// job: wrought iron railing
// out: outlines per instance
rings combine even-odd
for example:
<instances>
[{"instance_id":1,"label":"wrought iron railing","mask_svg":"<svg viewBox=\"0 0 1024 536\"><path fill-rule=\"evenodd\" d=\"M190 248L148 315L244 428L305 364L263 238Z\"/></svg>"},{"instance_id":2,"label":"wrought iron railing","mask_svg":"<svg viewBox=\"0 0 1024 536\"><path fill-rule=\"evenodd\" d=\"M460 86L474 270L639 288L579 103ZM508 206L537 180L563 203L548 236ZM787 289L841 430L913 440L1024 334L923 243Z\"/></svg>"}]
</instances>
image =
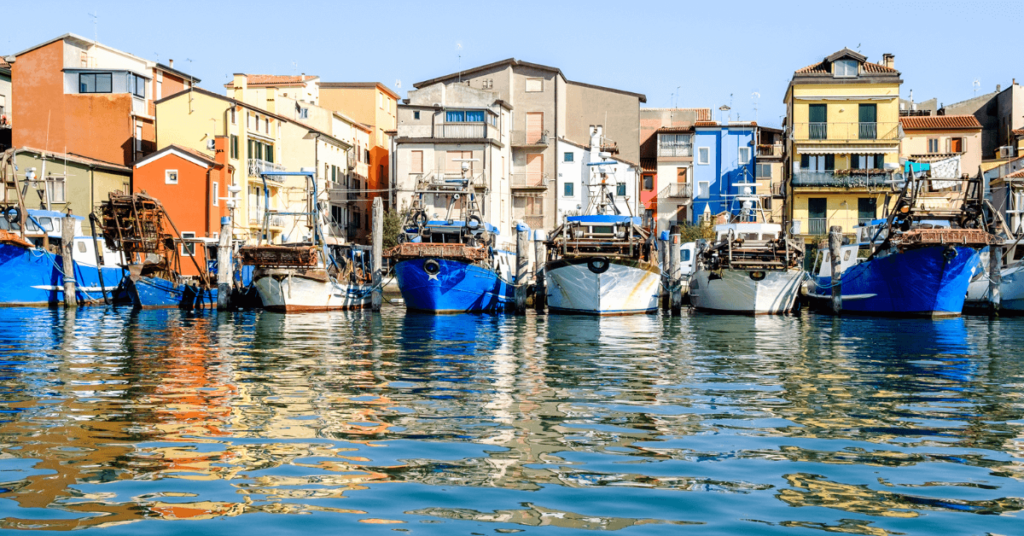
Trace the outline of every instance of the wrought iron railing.
<instances>
[{"instance_id":1,"label":"wrought iron railing","mask_svg":"<svg viewBox=\"0 0 1024 536\"><path fill-rule=\"evenodd\" d=\"M827 230L827 218L808 218L808 234L814 236L826 234Z\"/></svg>"},{"instance_id":2,"label":"wrought iron railing","mask_svg":"<svg viewBox=\"0 0 1024 536\"><path fill-rule=\"evenodd\" d=\"M513 173L511 176L511 187L516 188L543 188L547 187L549 181L547 172L522 172L520 173Z\"/></svg>"},{"instance_id":3,"label":"wrought iron railing","mask_svg":"<svg viewBox=\"0 0 1024 536\"><path fill-rule=\"evenodd\" d=\"M285 171L285 167L283 165L258 159L250 158L248 161L248 176L253 177L260 177L262 173L276 171Z\"/></svg>"},{"instance_id":4,"label":"wrought iron railing","mask_svg":"<svg viewBox=\"0 0 1024 536\"><path fill-rule=\"evenodd\" d=\"M802 170L793 172L792 181L792 186L818 186L851 188L881 186L887 185L894 179L899 179L900 175L881 171L876 174L838 174L834 171L808 171Z\"/></svg>"},{"instance_id":5,"label":"wrought iron railing","mask_svg":"<svg viewBox=\"0 0 1024 536\"><path fill-rule=\"evenodd\" d=\"M549 144L549 134L546 130L539 134L530 133L524 130L513 130L511 133L511 145L515 147L546 146Z\"/></svg>"},{"instance_id":6,"label":"wrought iron railing","mask_svg":"<svg viewBox=\"0 0 1024 536\"><path fill-rule=\"evenodd\" d=\"M793 139L798 140L858 141L869 140L898 140L900 136L899 122L809 122L805 123L793 123Z\"/></svg>"},{"instance_id":7,"label":"wrought iron railing","mask_svg":"<svg viewBox=\"0 0 1024 536\"><path fill-rule=\"evenodd\" d=\"M659 198L692 198L692 184L688 183L671 183L657 193Z\"/></svg>"}]
</instances>

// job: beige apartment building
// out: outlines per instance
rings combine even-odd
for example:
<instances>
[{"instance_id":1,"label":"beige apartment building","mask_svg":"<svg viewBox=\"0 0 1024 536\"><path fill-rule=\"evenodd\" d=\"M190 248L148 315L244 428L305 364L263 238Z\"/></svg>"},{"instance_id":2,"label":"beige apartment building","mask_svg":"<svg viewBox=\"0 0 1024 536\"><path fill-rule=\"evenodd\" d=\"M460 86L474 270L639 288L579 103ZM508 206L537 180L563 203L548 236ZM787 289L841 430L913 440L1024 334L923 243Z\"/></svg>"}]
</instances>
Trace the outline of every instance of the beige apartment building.
<instances>
[{"instance_id":1,"label":"beige apartment building","mask_svg":"<svg viewBox=\"0 0 1024 536\"><path fill-rule=\"evenodd\" d=\"M982 163L982 124L972 115L937 115L935 116L904 116L899 119L904 135L900 147L900 158L923 162L930 162L959 157L961 174L977 175Z\"/></svg>"},{"instance_id":2,"label":"beige apartment building","mask_svg":"<svg viewBox=\"0 0 1024 536\"><path fill-rule=\"evenodd\" d=\"M512 219L528 221L533 228L550 229L557 225L557 195L555 191L564 155L559 155L556 140L566 140L578 145L591 146L592 127L601 127L600 149L639 170L639 124L640 104L646 102L646 97L640 94L568 80L559 68L525 62L512 58L413 84L418 90L441 84L447 87L459 85L493 93L501 108L509 111L509 139L496 141L503 146L509 146ZM396 184L408 184L408 178L402 176L403 170L397 169L395 179ZM446 105L439 101L430 103L443 111ZM399 138L403 136L399 122ZM635 199L631 203L639 205L639 200Z\"/></svg>"}]
</instances>

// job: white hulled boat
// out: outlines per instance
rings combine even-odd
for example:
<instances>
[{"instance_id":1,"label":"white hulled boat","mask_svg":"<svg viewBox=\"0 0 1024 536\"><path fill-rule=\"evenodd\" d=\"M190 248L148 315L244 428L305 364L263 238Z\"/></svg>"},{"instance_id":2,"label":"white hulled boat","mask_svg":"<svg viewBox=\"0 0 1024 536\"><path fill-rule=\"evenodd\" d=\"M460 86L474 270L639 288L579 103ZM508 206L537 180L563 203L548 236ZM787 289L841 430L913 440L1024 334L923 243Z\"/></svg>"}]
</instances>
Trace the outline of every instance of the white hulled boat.
<instances>
[{"instance_id":1,"label":"white hulled boat","mask_svg":"<svg viewBox=\"0 0 1024 536\"><path fill-rule=\"evenodd\" d=\"M593 195L584 215L566 217L564 223L551 232L546 243L548 256L544 266L547 306L552 313L603 315L618 315L656 312L661 274L651 232L640 226L640 218L618 213L611 190L615 180L613 175L604 171L601 167L614 162L600 162L591 164L595 177L591 180L590 187L597 190L597 195Z\"/></svg>"}]
</instances>

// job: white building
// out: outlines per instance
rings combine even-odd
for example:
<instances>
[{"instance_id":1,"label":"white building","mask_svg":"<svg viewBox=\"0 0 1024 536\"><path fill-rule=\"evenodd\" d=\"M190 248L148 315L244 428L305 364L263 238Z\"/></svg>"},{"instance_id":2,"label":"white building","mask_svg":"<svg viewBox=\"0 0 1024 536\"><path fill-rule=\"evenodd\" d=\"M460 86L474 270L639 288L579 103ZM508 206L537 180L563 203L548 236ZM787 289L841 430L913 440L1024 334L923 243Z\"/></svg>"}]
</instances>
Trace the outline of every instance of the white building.
<instances>
[{"instance_id":1,"label":"white building","mask_svg":"<svg viewBox=\"0 0 1024 536\"><path fill-rule=\"evenodd\" d=\"M639 202L637 189L639 182L639 169L633 165L614 157L600 158L600 146L602 138L602 127L594 125L591 129L591 145L586 147L563 138L557 140L557 152L559 160L556 194L556 225L561 224L566 216L582 214L586 211L592 196L599 192L598 177L598 168L603 169L615 182L611 189L615 199L615 207L624 215L642 216L642 212L638 212ZM615 163L611 165L603 166L587 165L602 161Z\"/></svg>"}]
</instances>

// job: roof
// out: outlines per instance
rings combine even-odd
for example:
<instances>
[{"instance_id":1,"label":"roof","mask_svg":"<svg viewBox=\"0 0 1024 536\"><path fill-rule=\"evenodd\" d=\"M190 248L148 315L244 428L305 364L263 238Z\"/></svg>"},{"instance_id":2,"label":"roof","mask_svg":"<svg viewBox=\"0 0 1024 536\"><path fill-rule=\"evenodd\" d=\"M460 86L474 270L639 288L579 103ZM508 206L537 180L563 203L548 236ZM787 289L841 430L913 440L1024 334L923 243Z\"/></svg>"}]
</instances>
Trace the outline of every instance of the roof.
<instances>
[{"instance_id":1,"label":"roof","mask_svg":"<svg viewBox=\"0 0 1024 536\"><path fill-rule=\"evenodd\" d=\"M690 132L694 132L694 125L687 126L663 127L658 128L654 133L671 133ZM709 123L706 121L697 121L697 123Z\"/></svg>"},{"instance_id":2,"label":"roof","mask_svg":"<svg viewBox=\"0 0 1024 536\"><path fill-rule=\"evenodd\" d=\"M83 37L73 33L66 33L64 34L35 45L14 54L12 56L16 57L48 45L57 41L61 41L69 38L105 48L114 52L135 58L141 61L148 61L142 58L100 43L96 41Z\"/></svg>"},{"instance_id":3,"label":"roof","mask_svg":"<svg viewBox=\"0 0 1024 536\"><path fill-rule=\"evenodd\" d=\"M939 115L935 116L910 116L900 117L899 120L905 131L914 130L981 130L982 126L978 120L972 115Z\"/></svg>"},{"instance_id":4,"label":"roof","mask_svg":"<svg viewBox=\"0 0 1024 536\"><path fill-rule=\"evenodd\" d=\"M648 111L657 111L680 112L693 112L696 117L695 121L706 121L711 120L711 108L669 108L647 107L641 108L641 113Z\"/></svg>"},{"instance_id":5,"label":"roof","mask_svg":"<svg viewBox=\"0 0 1024 536\"><path fill-rule=\"evenodd\" d=\"M135 167L139 168L164 156L174 153L179 153L178 155L199 165L203 165L207 167L219 168L223 166L208 155L199 151L190 148L172 144L142 159L135 163Z\"/></svg>"},{"instance_id":6,"label":"roof","mask_svg":"<svg viewBox=\"0 0 1024 536\"><path fill-rule=\"evenodd\" d=\"M322 82L318 85L322 88L371 88L375 87L381 90L397 100L400 96L382 83L378 82Z\"/></svg>"},{"instance_id":7,"label":"roof","mask_svg":"<svg viewBox=\"0 0 1024 536\"><path fill-rule=\"evenodd\" d=\"M642 172L657 172L657 158L640 158L640 165Z\"/></svg>"},{"instance_id":8,"label":"roof","mask_svg":"<svg viewBox=\"0 0 1024 536\"><path fill-rule=\"evenodd\" d=\"M16 149L19 152L31 152L55 160L64 160L100 169L130 173L132 169L126 166L83 156L71 153L66 154L43 150L27 146Z\"/></svg>"},{"instance_id":9,"label":"roof","mask_svg":"<svg viewBox=\"0 0 1024 536\"><path fill-rule=\"evenodd\" d=\"M1020 136L1024 136L1024 129L1016 129L1012 131L1014 135Z\"/></svg>"},{"instance_id":10,"label":"roof","mask_svg":"<svg viewBox=\"0 0 1024 536\"><path fill-rule=\"evenodd\" d=\"M194 84L201 82L201 79L195 77L167 65L161 63L157 63L156 67L160 70L174 74L184 79L188 79Z\"/></svg>"},{"instance_id":11,"label":"roof","mask_svg":"<svg viewBox=\"0 0 1024 536\"><path fill-rule=\"evenodd\" d=\"M464 76L492 69L492 68L505 65L527 67L556 73L566 79L566 83L584 87L609 91L625 94L638 97L640 101L646 103L646 96L642 94L574 81L567 80L564 74L559 68L517 60L514 57L480 66L466 70L460 71L413 84L415 88L419 89L460 76Z\"/></svg>"},{"instance_id":12,"label":"roof","mask_svg":"<svg viewBox=\"0 0 1024 536\"><path fill-rule=\"evenodd\" d=\"M0 70L3 70L10 71L11 65L5 60L3 55L0 55Z\"/></svg>"},{"instance_id":13,"label":"roof","mask_svg":"<svg viewBox=\"0 0 1024 536\"><path fill-rule=\"evenodd\" d=\"M292 86L298 86L303 85L310 80L319 79L319 76L305 75L293 76L285 75L249 74L245 74L247 86L271 87ZM233 88L233 83L225 83L224 87L229 88Z\"/></svg>"},{"instance_id":14,"label":"roof","mask_svg":"<svg viewBox=\"0 0 1024 536\"><path fill-rule=\"evenodd\" d=\"M846 47L819 62L802 68L795 71L796 74L831 74L830 66L834 61L848 57L854 59L864 66L864 73L879 74L893 74L898 75L900 71L880 64L867 62L867 57L851 50Z\"/></svg>"},{"instance_id":15,"label":"roof","mask_svg":"<svg viewBox=\"0 0 1024 536\"><path fill-rule=\"evenodd\" d=\"M1001 178L1010 178L1014 179L1019 178L1024 178L1024 169L1022 169L1004 176L1004 177Z\"/></svg>"}]
</instances>

